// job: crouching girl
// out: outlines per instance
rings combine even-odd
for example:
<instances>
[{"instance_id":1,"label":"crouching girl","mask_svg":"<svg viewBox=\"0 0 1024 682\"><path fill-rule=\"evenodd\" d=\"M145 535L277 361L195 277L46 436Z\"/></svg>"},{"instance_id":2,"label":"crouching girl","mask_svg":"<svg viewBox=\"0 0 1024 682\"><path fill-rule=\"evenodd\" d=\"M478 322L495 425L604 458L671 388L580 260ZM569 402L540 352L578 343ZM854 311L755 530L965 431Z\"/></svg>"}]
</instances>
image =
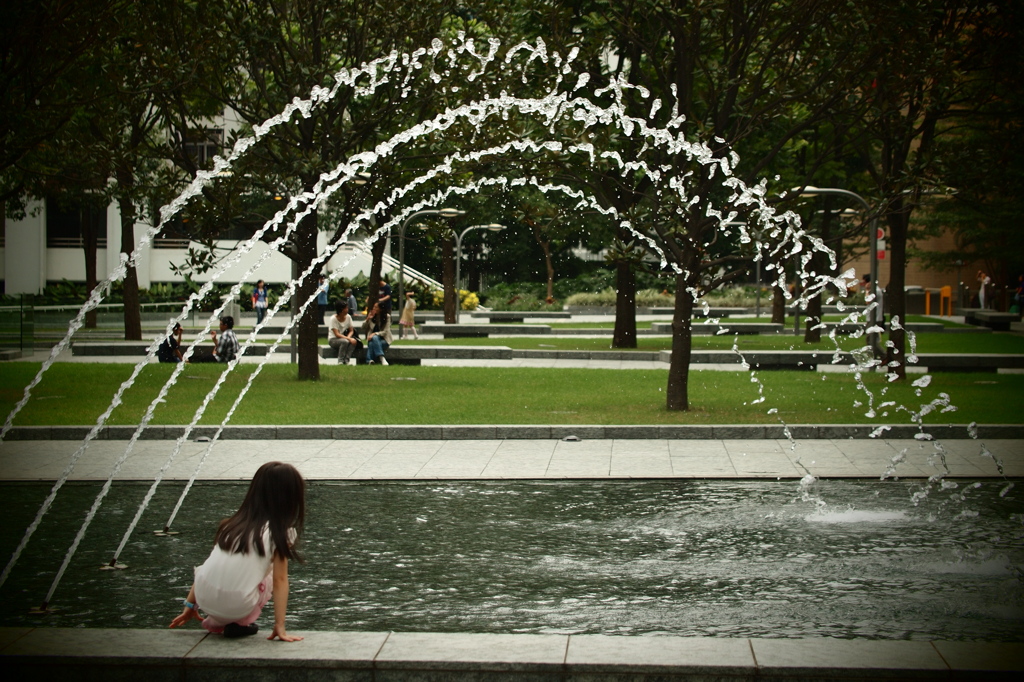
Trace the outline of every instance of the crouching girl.
<instances>
[{"instance_id":1,"label":"crouching girl","mask_svg":"<svg viewBox=\"0 0 1024 682\"><path fill-rule=\"evenodd\" d=\"M288 561L293 558L301 560L295 550L304 522L304 479L292 465L270 461L260 467L253 479L240 509L232 516L221 522L215 540L215 546L206 562L195 569L195 579L181 613L171 623L170 628L182 626L192 619L201 620L204 628L213 633L222 633L227 637L238 637L255 634L259 629L255 622L265 604L272 598L274 602L274 627L269 640L296 641L304 638L287 634L285 624L288 594ZM199 615L200 609L206 614L205 618Z\"/></svg>"}]
</instances>

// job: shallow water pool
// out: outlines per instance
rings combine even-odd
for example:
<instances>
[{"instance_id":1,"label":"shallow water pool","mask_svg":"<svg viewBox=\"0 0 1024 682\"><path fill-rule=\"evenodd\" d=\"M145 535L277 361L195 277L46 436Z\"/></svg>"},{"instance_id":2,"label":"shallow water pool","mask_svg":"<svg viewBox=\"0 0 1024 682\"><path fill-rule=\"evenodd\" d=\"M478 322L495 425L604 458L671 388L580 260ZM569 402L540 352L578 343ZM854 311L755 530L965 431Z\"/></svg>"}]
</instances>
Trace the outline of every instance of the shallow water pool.
<instances>
[{"instance_id":1,"label":"shallow water pool","mask_svg":"<svg viewBox=\"0 0 1024 682\"><path fill-rule=\"evenodd\" d=\"M957 488L933 493L918 507L908 501L917 483L905 481L820 481L813 492L828 504L821 510L791 482L739 481L510 482L370 483L310 483L304 552L308 563L292 565L289 630L649 634L749 637L836 637L1024 641L1024 500L1015 489L1000 498L1005 482L957 482ZM122 483L113 489L51 602L57 613L32 617L28 609L39 604L100 485L68 483L0 594L5 605L0 625L164 628L181 607L194 567L208 555L217 521L237 509L246 487L236 484L196 484L170 537L156 537L181 489L177 484L160 489L121 559L129 568L102 572L148 486ZM9 557L50 486L8 483L2 486L8 522L0 535L0 551ZM260 623L273 621L270 606Z\"/></svg>"}]
</instances>

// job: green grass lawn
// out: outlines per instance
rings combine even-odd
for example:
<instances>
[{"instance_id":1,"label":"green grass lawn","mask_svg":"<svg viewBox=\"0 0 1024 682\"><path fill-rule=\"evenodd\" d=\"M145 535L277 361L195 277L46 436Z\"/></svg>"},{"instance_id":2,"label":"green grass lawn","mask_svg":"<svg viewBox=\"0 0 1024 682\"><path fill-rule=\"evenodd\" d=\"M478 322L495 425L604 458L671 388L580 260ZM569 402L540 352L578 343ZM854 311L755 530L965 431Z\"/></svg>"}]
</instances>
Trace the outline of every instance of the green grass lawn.
<instances>
[{"instance_id":1,"label":"green grass lawn","mask_svg":"<svg viewBox=\"0 0 1024 682\"><path fill-rule=\"evenodd\" d=\"M973 353L1024 354L1024 336L1007 333L948 333L937 332L916 334L918 353ZM395 342L404 345L452 345L505 346L515 349L554 350L611 350L610 338L542 337L498 337L494 338L470 338L417 340L403 339ZM693 336L694 350L730 350L735 342L740 350L834 350L835 344L827 337L818 343L804 343L802 337L786 335L736 335L725 334L710 336ZM671 338L638 336L638 351L671 350ZM839 346L846 351L865 346L864 338L856 339L845 336L836 336Z\"/></svg>"},{"instance_id":2,"label":"green grass lawn","mask_svg":"<svg viewBox=\"0 0 1024 682\"><path fill-rule=\"evenodd\" d=\"M866 417L866 398L852 375L803 372L761 372L756 375L764 383L766 401L757 404L758 386L746 372L691 371L689 413L669 412L665 409L666 371L642 370L344 366L324 365L320 382L297 382L293 365L267 365L231 419L233 424L668 424L777 423L780 418L789 423L907 423L908 415L894 406L886 407L875 421ZM909 382L888 384L880 373L864 377L877 405L890 401L916 409L945 391L960 409L949 414L932 413L927 423L1020 423L1019 397L1024 394L1024 375L936 374L920 398ZM130 365L57 363L49 370L15 423L22 425L76 425L94 423L131 369ZM189 365L155 413L153 424L187 424L219 375L220 365ZM136 424L173 369L171 365L148 365L112 416L110 424ZM39 367L36 363L11 362L0 364L0 409L8 415ZM201 421L205 424L219 424L255 366L244 364L231 375Z\"/></svg>"}]
</instances>

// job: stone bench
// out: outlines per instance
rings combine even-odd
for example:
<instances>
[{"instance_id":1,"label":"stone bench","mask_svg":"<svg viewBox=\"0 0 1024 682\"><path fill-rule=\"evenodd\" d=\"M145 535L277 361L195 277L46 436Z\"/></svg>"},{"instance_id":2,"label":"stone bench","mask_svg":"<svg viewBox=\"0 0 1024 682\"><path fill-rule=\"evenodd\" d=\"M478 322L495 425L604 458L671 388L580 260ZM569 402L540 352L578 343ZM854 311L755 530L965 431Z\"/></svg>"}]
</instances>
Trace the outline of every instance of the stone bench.
<instances>
[{"instance_id":1,"label":"stone bench","mask_svg":"<svg viewBox=\"0 0 1024 682\"><path fill-rule=\"evenodd\" d=\"M917 366L925 366L929 372L975 372L994 373L1001 369L1024 369L1024 355L1006 354L918 354L918 361Z\"/></svg>"},{"instance_id":2,"label":"stone bench","mask_svg":"<svg viewBox=\"0 0 1024 682\"><path fill-rule=\"evenodd\" d=\"M571 319L571 313L566 312L544 311L492 311L488 312L474 312L469 315L473 318L478 319L483 318L488 320L489 323L500 322L523 323L526 318L549 319Z\"/></svg>"},{"instance_id":3,"label":"stone bench","mask_svg":"<svg viewBox=\"0 0 1024 682\"><path fill-rule=\"evenodd\" d=\"M704 351L696 350L691 353L691 364L740 364L745 360L754 370L796 370L815 371L819 365L833 364L835 351L744 351L742 357L731 351ZM856 362L849 352L839 352L839 365L848 365ZM660 359L667 364L671 359L671 351L660 351Z\"/></svg>"},{"instance_id":4,"label":"stone bench","mask_svg":"<svg viewBox=\"0 0 1024 682\"><path fill-rule=\"evenodd\" d=\"M941 333L947 331L949 328L938 322L911 322L903 325L906 330L915 333Z\"/></svg>"},{"instance_id":5,"label":"stone bench","mask_svg":"<svg viewBox=\"0 0 1024 682\"><path fill-rule=\"evenodd\" d=\"M840 323L826 322L821 330L823 335L827 335L833 328L837 334L842 335L849 335L865 330L868 325L866 322L856 323ZM945 331L947 327L941 323L937 322L913 322L902 325L907 331L915 333L940 333ZM802 331L807 328L805 322L801 326Z\"/></svg>"},{"instance_id":6,"label":"stone bench","mask_svg":"<svg viewBox=\"0 0 1024 682\"><path fill-rule=\"evenodd\" d=\"M695 335L713 335L721 333L746 335L765 334L778 334L785 333L785 325L774 323L737 322L722 322L718 323L699 322L691 324L691 332ZM672 323L655 322L650 325L654 333L672 334Z\"/></svg>"},{"instance_id":7,"label":"stone bench","mask_svg":"<svg viewBox=\"0 0 1024 682\"><path fill-rule=\"evenodd\" d=\"M1007 313L988 310L979 310L972 314L977 324L990 328L994 331L1010 331L1011 324L1020 321L1021 317L1020 313Z\"/></svg>"},{"instance_id":8,"label":"stone bench","mask_svg":"<svg viewBox=\"0 0 1024 682\"><path fill-rule=\"evenodd\" d=\"M706 315L701 305L695 305L692 314L694 318L716 318L727 317L731 315L743 315L749 313L750 309L742 307L732 307L710 306ZM674 307L653 307L649 309L648 314L657 315L674 315Z\"/></svg>"},{"instance_id":9,"label":"stone bench","mask_svg":"<svg viewBox=\"0 0 1024 682\"><path fill-rule=\"evenodd\" d=\"M1024 355L1004 354L918 354L918 362L911 366L924 368L930 373L963 372L995 373L1000 369L1024 369ZM816 370L819 365L837 364L841 366L855 364L855 359L851 353L844 351L839 352L839 363L833 363L835 351L811 350L775 351L771 350L757 351L743 351L743 358L753 369L764 370L772 369L787 370ZM731 351L710 351L694 350L691 355L691 364L741 364L740 356ZM660 360L666 363L670 362L672 351L664 350L659 353Z\"/></svg>"},{"instance_id":10,"label":"stone bench","mask_svg":"<svg viewBox=\"0 0 1024 682\"><path fill-rule=\"evenodd\" d=\"M513 352L511 348L499 346L431 346L409 345L391 345L385 355L390 364L413 365L421 365L423 360L438 359L509 360L513 359ZM337 358L337 350L328 346L320 346L320 357L330 360ZM355 356L360 365L365 363L365 346Z\"/></svg>"},{"instance_id":11,"label":"stone bench","mask_svg":"<svg viewBox=\"0 0 1024 682\"><path fill-rule=\"evenodd\" d=\"M106 341L102 342L72 342L72 355L81 357L140 356L145 356L151 342L141 341ZM243 356L264 356L268 354L269 344L256 343L244 349ZM211 355L214 347L211 343L194 346L192 358L195 359ZM187 343L182 349L183 354L187 348Z\"/></svg>"},{"instance_id":12,"label":"stone bench","mask_svg":"<svg viewBox=\"0 0 1024 682\"><path fill-rule=\"evenodd\" d=\"M551 335L551 327L544 325L509 325L487 324L450 324L427 322L421 328L421 334L439 334L446 338L485 338L492 335Z\"/></svg>"}]
</instances>

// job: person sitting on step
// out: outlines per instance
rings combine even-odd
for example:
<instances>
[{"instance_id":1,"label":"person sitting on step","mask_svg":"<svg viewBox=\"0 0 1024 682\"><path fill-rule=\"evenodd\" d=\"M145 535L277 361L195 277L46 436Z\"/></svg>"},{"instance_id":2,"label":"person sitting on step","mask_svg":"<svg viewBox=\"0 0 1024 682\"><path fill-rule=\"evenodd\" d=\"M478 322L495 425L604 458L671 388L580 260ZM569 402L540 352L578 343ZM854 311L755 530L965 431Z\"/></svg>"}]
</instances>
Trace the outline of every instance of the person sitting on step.
<instances>
[{"instance_id":1,"label":"person sitting on step","mask_svg":"<svg viewBox=\"0 0 1024 682\"><path fill-rule=\"evenodd\" d=\"M355 365L353 354L361 345L348 312L347 301L335 301L335 314L328 321L329 347L337 350L337 358L338 364L349 364L350 358Z\"/></svg>"},{"instance_id":2,"label":"person sitting on step","mask_svg":"<svg viewBox=\"0 0 1024 682\"><path fill-rule=\"evenodd\" d=\"M375 303L368 312L366 320L363 325L364 335L366 339L366 360L368 364L372 364L376 361L383 365L389 364L385 357L385 353L389 347L392 339L390 329L390 316L382 311L379 303Z\"/></svg>"},{"instance_id":3,"label":"person sitting on step","mask_svg":"<svg viewBox=\"0 0 1024 682\"><path fill-rule=\"evenodd\" d=\"M234 320L232 316L225 316L220 319L220 334L219 339L217 332L211 330L210 334L215 347L211 355L200 357L194 361L198 362L217 362L226 363L235 359L239 351L240 347L233 330Z\"/></svg>"}]
</instances>

